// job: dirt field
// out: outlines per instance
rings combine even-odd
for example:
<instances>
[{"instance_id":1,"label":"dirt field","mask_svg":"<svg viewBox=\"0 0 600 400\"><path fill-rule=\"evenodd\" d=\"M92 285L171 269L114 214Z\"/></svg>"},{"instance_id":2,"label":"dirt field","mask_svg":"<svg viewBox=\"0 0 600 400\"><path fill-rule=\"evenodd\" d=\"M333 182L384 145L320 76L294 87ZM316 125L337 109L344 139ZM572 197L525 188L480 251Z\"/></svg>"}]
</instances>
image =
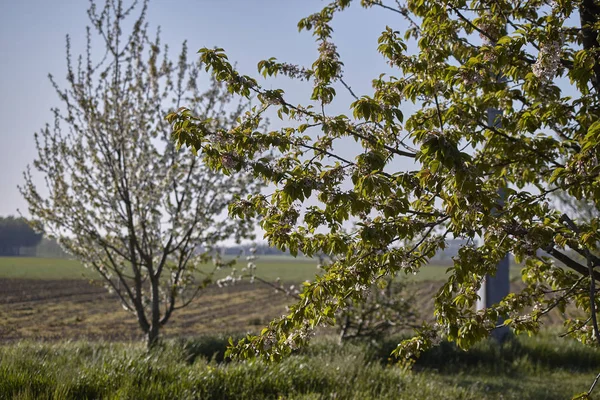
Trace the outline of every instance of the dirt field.
<instances>
[{"instance_id":1,"label":"dirt field","mask_svg":"<svg viewBox=\"0 0 600 400\"><path fill-rule=\"evenodd\" d=\"M0 279L0 341L6 342L24 339L42 340L89 339L120 340L129 340L141 338L134 316L123 310L115 295L110 295L99 283L82 280L44 280ZM282 314L289 299L267 287L245 283L226 288L208 288L196 301L186 308L175 312L163 332L167 336L191 336L207 333L211 334L253 331L259 330L269 319Z\"/></svg>"},{"instance_id":2,"label":"dirt field","mask_svg":"<svg viewBox=\"0 0 600 400\"><path fill-rule=\"evenodd\" d=\"M53 341L70 339L109 340L124 341L142 339L135 317L124 310L115 295L111 295L97 282L82 280L54 280L0 279L0 342L10 342L24 339ZM163 331L164 337L181 337L205 334L220 334L256 332L266 325L269 320L284 313L290 299L261 284L242 283L228 288L210 287L203 292L196 301L186 308L176 311ZM431 319L433 308L433 298L440 282L427 281L414 283L416 307L422 318ZM546 317L546 326L562 325L563 318L555 311ZM515 284L511 290L516 291L521 284Z\"/></svg>"}]
</instances>

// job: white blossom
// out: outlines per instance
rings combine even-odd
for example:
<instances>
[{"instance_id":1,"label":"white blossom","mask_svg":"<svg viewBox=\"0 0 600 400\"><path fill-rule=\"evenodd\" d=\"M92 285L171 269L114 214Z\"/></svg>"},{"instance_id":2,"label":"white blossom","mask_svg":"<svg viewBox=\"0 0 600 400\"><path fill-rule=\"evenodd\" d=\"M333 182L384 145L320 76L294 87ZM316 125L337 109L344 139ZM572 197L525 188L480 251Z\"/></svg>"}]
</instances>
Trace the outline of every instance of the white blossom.
<instances>
[{"instance_id":1,"label":"white blossom","mask_svg":"<svg viewBox=\"0 0 600 400\"><path fill-rule=\"evenodd\" d=\"M84 53L75 64L67 57L68 81L64 87L54 82L61 106L54 109L54 121L35 136L37 155L32 169L27 171L21 192L27 202L32 219L60 242L68 252L86 265L98 270L130 311L135 309L140 322L161 319L161 326L168 321L172 309L189 304L195 294L194 289L184 293L185 287L195 285L191 270L200 264L198 249L206 249L232 236L243 238L250 228L250 223L224 218L223 214L232 199L258 193L262 184L245 173L228 176L212 171L200 158L176 146L172 138L173 128L163 120L170 106L186 99L194 99L189 110L201 119L212 119L210 138L220 145L228 144L226 132L242 112L225 110L231 97L222 85L214 81L210 87L199 88L200 65L187 60L185 44L177 64L159 55L161 42L147 37L143 12L137 21L121 22L113 2L107 2L107 8L100 15L88 14L95 29L89 32L88 47L98 39L105 48ZM125 37L129 44L99 60L93 56L116 48ZM237 165L235 155L226 155L223 162L228 168ZM132 290L134 280L145 282L141 289ZM234 276L221 280L220 285L232 283ZM125 25L132 28L130 33L121 32ZM38 184L38 172L46 179ZM157 279L147 279L153 273Z\"/></svg>"},{"instance_id":2,"label":"white blossom","mask_svg":"<svg viewBox=\"0 0 600 400\"><path fill-rule=\"evenodd\" d=\"M537 60L532 69L533 74L537 77L544 80L550 80L554 78L560 64L561 44L559 41L554 41L547 43L541 43L540 49Z\"/></svg>"}]
</instances>

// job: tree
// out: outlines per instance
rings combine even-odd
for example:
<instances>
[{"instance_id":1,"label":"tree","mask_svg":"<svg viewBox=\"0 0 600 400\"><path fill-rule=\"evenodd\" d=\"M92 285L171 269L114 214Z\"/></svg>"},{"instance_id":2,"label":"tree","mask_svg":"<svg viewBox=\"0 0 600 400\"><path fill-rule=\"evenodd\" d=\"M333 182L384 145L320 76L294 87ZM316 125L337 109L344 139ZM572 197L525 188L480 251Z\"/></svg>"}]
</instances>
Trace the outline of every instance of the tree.
<instances>
[{"instance_id":1,"label":"tree","mask_svg":"<svg viewBox=\"0 0 600 400\"><path fill-rule=\"evenodd\" d=\"M250 356L257 352L270 359L278 359L306 340L316 325L330 322L347 299L361 299L374 281L401 273L416 273L451 238L466 238L446 281L435 297L435 326L424 325L415 337L400 344L394 354L410 357L443 337L465 348L487 336L496 326L499 316L517 332L537 333L543 315L556 308L563 311L570 302L586 315L566 320L566 332L584 342L600 344L597 320L598 240L600 233L598 217L577 222L549 197L559 189L578 200L600 206L600 62L600 2L593 0L572 1L446 0L410 0L395 2L338 0L299 22L298 28L312 32L318 44L319 58L308 68L270 59L259 62L258 70L264 77L279 75L312 81L314 88L308 105L294 105L287 101L284 91L262 87L255 78L237 73L222 48L200 50L202 62L233 92L246 96L256 95L261 102L248 117L229 130L211 129L204 118L185 108L168 116L176 140L201 153L215 167L228 172L248 168L278 186L270 196L259 194L230 205L230 214L244 218L258 215L271 244L310 256L322 251L338 259L322 276L304 287L301 298L284 317L274 320L260 335L247 337L231 350L231 355ZM356 3L365 8L380 7L398 15L403 27L382 27L377 49L395 73L374 77L372 95L356 96L343 76L343 64L332 38L334 16ZM483 275L494 274L497 263L510 251L524 266L522 275L526 286L521 293L509 295L498 304L480 312L473 310ZM264 134L255 128L268 108L291 121L290 127ZM352 118L327 112L339 89L352 94ZM272 162L257 161L254 156L265 147L277 149L282 155ZM340 141L354 139L361 147L354 155L339 153ZM398 159L414 160L416 167L408 172L393 167ZM407 104L416 106L416 111L406 117L402 110ZM569 256L568 248L584 257L584 264ZM356 230L343 229L348 220L357 222ZM300 208L309 199L318 199L319 204ZM488 109L503 110L489 121ZM500 202L500 188L507 198Z\"/></svg>"},{"instance_id":2,"label":"tree","mask_svg":"<svg viewBox=\"0 0 600 400\"><path fill-rule=\"evenodd\" d=\"M0 256L19 256L22 248L31 247L35 247L42 240L42 234L36 232L30 227L25 219L10 216L6 217L0 217Z\"/></svg>"},{"instance_id":3,"label":"tree","mask_svg":"<svg viewBox=\"0 0 600 400\"><path fill-rule=\"evenodd\" d=\"M27 202L34 222L39 224L71 254L99 273L110 290L117 294L124 308L136 316L150 347L157 342L160 328L166 324L174 311L189 304L208 281L198 270L216 243L228 238L239 239L252 234L253 226L249 221L232 221L223 215L229 202L236 197L259 193L261 185L246 173L224 174L212 172L196 157L177 148L170 140L170 128L163 117L182 103L192 104L196 114L212 120L212 128L229 128L243 111L244 104L235 105L223 85L214 80L204 93L198 87L200 64L187 61L187 48L184 42L177 62L171 62L158 34L151 40L145 20L148 1L126 5L119 1L108 1L99 9L93 1L88 11L91 27L87 31L87 47L85 56L79 56L76 68L72 60L70 42L67 37L67 88L62 90L54 79L50 78L64 106L64 110L54 109L55 125L45 127L36 137L38 156L34 163L35 169L44 175L47 193L39 190L29 169L25 174L25 184L20 189ZM97 63L90 43L95 36L105 45L105 56ZM140 15L134 22L127 19L137 9ZM126 24L132 28L128 35L122 33Z\"/></svg>"},{"instance_id":4,"label":"tree","mask_svg":"<svg viewBox=\"0 0 600 400\"><path fill-rule=\"evenodd\" d=\"M415 299L413 294L409 293L406 282L389 279L371 287L369 293L360 301L350 301L346 306L341 308L336 315L336 319L340 342L360 338L379 340L391 334L398 333L417 327L417 313L415 309Z\"/></svg>"}]
</instances>

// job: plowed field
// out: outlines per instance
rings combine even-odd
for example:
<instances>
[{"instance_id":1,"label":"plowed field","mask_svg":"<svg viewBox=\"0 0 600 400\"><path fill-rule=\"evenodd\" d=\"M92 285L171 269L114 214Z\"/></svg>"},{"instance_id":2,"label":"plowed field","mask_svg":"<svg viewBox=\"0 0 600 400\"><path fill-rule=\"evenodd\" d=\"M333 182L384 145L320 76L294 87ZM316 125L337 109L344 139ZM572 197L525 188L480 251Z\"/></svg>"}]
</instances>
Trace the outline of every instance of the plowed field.
<instances>
[{"instance_id":1,"label":"plowed field","mask_svg":"<svg viewBox=\"0 0 600 400\"><path fill-rule=\"evenodd\" d=\"M83 280L46 280L0 279L0 341L5 342L23 339L44 340L83 339L128 340L140 338L135 317L123 309L115 295L111 295L99 283ZM260 329L269 319L284 313L289 299L268 287L242 283L231 287L223 288L212 287L205 290L196 301L186 308L175 312L163 332L167 336L191 336L207 333L224 333L254 331Z\"/></svg>"},{"instance_id":2,"label":"plowed field","mask_svg":"<svg viewBox=\"0 0 600 400\"><path fill-rule=\"evenodd\" d=\"M95 340L133 340L142 338L134 316L122 309L116 296L110 294L98 282L83 280L54 280L0 279L0 342L9 342L23 339L42 340L86 339ZM240 333L259 330L271 319L282 314L291 300L283 295L261 284L240 283L234 286L224 288L212 287L206 289L195 302L186 308L176 311L162 333L167 337L194 336L204 334ZM432 281L414 282L411 289L415 294L416 307L422 318L431 320L434 296L441 283ZM546 325L562 325L563 317L554 312L546 316ZM517 291L521 285L516 282L511 290Z\"/></svg>"}]
</instances>

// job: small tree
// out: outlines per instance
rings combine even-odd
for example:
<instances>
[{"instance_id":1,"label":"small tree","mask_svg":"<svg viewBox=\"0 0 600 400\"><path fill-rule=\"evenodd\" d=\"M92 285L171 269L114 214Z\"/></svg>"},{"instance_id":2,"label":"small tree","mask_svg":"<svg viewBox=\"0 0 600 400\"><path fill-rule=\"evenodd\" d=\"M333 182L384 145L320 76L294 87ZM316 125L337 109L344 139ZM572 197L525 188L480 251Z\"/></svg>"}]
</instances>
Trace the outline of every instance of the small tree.
<instances>
[{"instance_id":1,"label":"small tree","mask_svg":"<svg viewBox=\"0 0 600 400\"><path fill-rule=\"evenodd\" d=\"M336 320L340 342L355 339L361 339L380 340L391 334L407 331L418 327L418 317L415 307L415 299L409 290L407 282L388 278L372 285L368 294L360 301L353 299L347 300L347 304L336 313Z\"/></svg>"},{"instance_id":2,"label":"small tree","mask_svg":"<svg viewBox=\"0 0 600 400\"><path fill-rule=\"evenodd\" d=\"M201 49L201 58L232 91L245 95L256 93L263 107L257 107L257 119L270 107L293 122L287 128L265 134L252 129L250 117L227 132L211 129L208 123L187 109L169 116L178 140L203 153L225 172L248 167L280 186L272 196L237 202L231 208L234 215L260 215L270 243L309 255L321 252L339 257L323 276L304 287L300 302L291 307L288 315L272 322L259 336L250 336L231 351L245 357L258 353L276 360L310 336L306 333L322 322L329 322L347 299L365 299L364 293L376 279L401 272L416 273L452 237L467 238L435 299L435 326L424 325L416 337L401 344L394 352L409 357L444 337L465 348L487 336L496 327L499 315L515 331L537 333L543 316L553 309L563 310L571 302L586 316L567 320L565 331L583 342L600 344L600 331L597 319L599 270L600 220L597 215L586 221L577 221L551 197L559 189L570 197L600 208L600 42L600 6L598 1L426 0L387 1L383 0L336 0L298 23L300 29L314 32L320 55L309 68L269 59L260 62L257 69L266 77L278 74L313 81L312 104L291 104L281 90L262 88L253 77L241 75L228 61L223 49ZM394 72L374 77L372 94L355 94L344 76L342 59L332 38L334 18L352 4L385 9L398 17L398 27L383 27L376 48ZM483 311L474 310L483 276L495 273L498 262L509 252L524 264L524 290ZM330 113L329 105L342 89L355 99L349 105L354 118ZM253 160L254 152L275 146L283 155L268 165ZM353 155L339 150L344 140L353 139L361 146ZM397 169L397 161L406 160L416 167L407 171ZM313 195L322 203L300 209L301 204ZM358 228L351 231L342 228L350 221L359 221ZM407 105L416 109L411 115L403 115ZM580 255L584 261L571 257L568 249ZM212 139L226 135L231 139L225 142ZM490 119L489 109L502 109ZM224 155L237 163L222 163Z\"/></svg>"},{"instance_id":3,"label":"small tree","mask_svg":"<svg viewBox=\"0 0 600 400\"><path fill-rule=\"evenodd\" d=\"M260 185L244 173L226 175L212 172L198 158L179 150L170 140L170 128L163 117L182 103L192 104L196 113L212 120L213 128L228 128L241 114L243 105L231 106L232 97L213 79L207 91L202 93L198 85L200 64L188 62L185 42L176 64L169 60L166 46L162 47L158 35L151 41L145 19L148 2L143 0L138 18L133 22L129 36L123 33L129 15L136 10L137 1L127 7L119 0L106 2L100 10L92 0L88 13L91 25L87 30L87 51L73 67L70 42L67 37L68 89L61 89L54 79L50 78L64 106L64 110L54 109L54 126L46 126L36 137L38 155L33 167L44 175L47 192L39 191L30 168L25 174L25 185L19 189L27 201L34 222L39 224L69 252L101 275L108 287L118 295L124 308L135 315L150 347L157 341L160 327L166 324L174 310L189 305L206 281L198 270L208 251L214 244L227 238L239 239L252 233L250 222L231 221L222 215L231 199L259 192ZM105 55L99 62L94 61L92 46L93 33L103 42Z\"/></svg>"}]
</instances>

